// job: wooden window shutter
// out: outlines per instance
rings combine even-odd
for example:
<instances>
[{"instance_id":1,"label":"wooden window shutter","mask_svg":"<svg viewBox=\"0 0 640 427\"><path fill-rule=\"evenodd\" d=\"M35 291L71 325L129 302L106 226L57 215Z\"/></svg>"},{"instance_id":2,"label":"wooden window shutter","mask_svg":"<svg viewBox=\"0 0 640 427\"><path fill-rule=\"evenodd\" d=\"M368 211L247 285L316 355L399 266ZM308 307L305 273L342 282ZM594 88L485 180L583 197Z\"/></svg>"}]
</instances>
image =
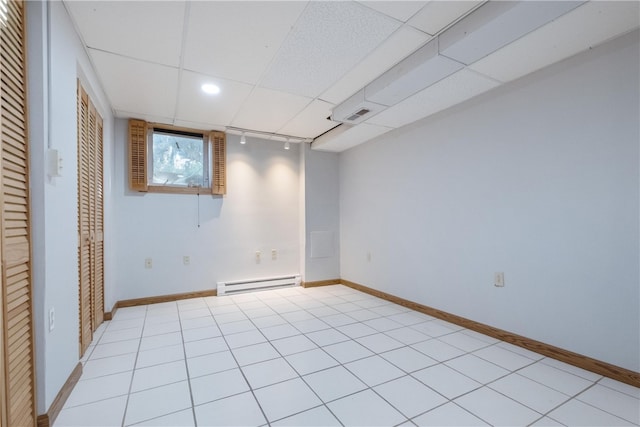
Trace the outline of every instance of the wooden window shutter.
<instances>
[{"instance_id":1,"label":"wooden window shutter","mask_svg":"<svg viewBox=\"0 0 640 427\"><path fill-rule=\"evenodd\" d=\"M210 143L212 147L213 157L213 176L211 190L213 195L226 195L226 135L222 132L210 132Z\"/></svg>"},{"instance_id":2,"label":"wooden window shutter","mask_svg":"<svg viewBox=\"0 0 640 427\"><path fill-rule=\"evenodd\" d=\"M147 168L147 124L144 120L129 120L129 181L130 189L136 191L144 192L148 191Z\"/></svg>"}]
</instances>

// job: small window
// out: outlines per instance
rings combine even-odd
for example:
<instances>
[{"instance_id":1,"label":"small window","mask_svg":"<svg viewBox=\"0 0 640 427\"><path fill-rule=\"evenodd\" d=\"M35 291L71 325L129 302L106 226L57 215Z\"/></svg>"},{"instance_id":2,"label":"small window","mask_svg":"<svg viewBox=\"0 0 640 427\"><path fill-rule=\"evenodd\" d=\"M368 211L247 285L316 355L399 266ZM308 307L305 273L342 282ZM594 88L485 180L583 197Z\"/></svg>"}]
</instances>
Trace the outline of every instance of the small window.
<instances>
[{"instance_id":1,"label":"small window","mask_svg":"<svg viewBox=\"0 0 640 427\"><path fill-rule=\"evenodd\" d=\"M140 120L131 119L129 123L129 178L130 188L135 191L146 192L185 193L195 194L208 193L215 195L226 195L226 138L224 133L213 131L209 132L193 131L188 129L174 128L162 125L152 125Z\"/></svg>"},{"instance_id":2,"label":"small window","mask_svg":"<svg viewBox=\"0 0 640 427\"><path fill-rule=\"evenodd\" d=\"M160 128L153 128L150 138L150 146L148 151L150 156L149 163L151 167L148 185L153 186L184 188L210 188L210 174L209 170L210 154L208 139L202 134L168 130Z\"/></svg>"}]
</instances>

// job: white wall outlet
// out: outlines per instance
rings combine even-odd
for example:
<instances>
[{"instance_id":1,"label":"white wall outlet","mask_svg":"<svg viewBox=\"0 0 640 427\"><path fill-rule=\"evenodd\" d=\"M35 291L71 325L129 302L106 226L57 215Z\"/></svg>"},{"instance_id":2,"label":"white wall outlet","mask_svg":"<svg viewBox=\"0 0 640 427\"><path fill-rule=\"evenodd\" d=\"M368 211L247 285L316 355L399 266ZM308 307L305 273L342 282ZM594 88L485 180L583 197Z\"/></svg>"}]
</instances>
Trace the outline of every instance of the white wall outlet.
<instances>
[{"instance_id":1,"label":"white wall outlet","mask_svg":"<svg viewBox=\"0 0 640 427\"><path fill-rule=\"evenodd\" d=\"M190 256L183 256L183 264L186 266L190 265Z\"/></svg>"},{"instance_id":2,"label":"white wall outlet","mask_svg":"<svg viewBox=\"0 0 640 427\"><path fill-rule=\"evenodd\" d=\"M153 265L152 258L146 258L145 261L145 268L147 269L151 269Z\"/></svg>"},{"instance_id":3,"label":"white wall outlet","mask_svg":"<svg viewBox=\"0 0 640 427\"><path fill-rule=\"evenodd\" d=\"M255 254L255 260L258 265L261 261L261 251L256 251Z\"/></svg>"},{"instance_id":4,"label":"white wall outlet","mask_svg":"<svg viewBox=\"0 0 640 427\"><path fill-rule=\"evenodd\" d=\"M277 250L276 249L272 249L271 252L271 256L272 260L277 260L278 256Z\"/></svg>"},{"instance_id":5,"label":"white wall outlet","mask_svg":"<svg viewBox=\"0 0 640 427\"><path fill-rule=\"evenodd\" d=\"M494 274L494 286L497 287L505 287L504 272L497 272L495 273Z\"/></svg>"},{"instance_id":6,"label":"white wall outlet","mask_svg":"<svg viewBox=\"0 0 640 427\"><path fill-rule=\"evenodd\" d=\"M55 310L52 306L49 311L49 332L53 331L55 327Z\"/></svg>"}]
</instances>

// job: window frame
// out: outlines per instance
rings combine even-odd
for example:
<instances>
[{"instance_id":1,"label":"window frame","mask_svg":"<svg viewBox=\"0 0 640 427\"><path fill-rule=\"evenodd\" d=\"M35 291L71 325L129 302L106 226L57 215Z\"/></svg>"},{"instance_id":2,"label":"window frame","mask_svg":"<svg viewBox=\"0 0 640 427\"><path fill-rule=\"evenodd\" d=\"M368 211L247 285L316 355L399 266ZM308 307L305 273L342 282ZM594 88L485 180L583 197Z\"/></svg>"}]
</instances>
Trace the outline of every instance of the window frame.
<instances>
[{"instance_id":1,"label":"window frame","mask_svg":"<svg viewBox=\"0 0 640 427\"><path fill-rule=\"evenodd\" d=\"M160 124L152 124L150 123L147 128L147 154L146 170L147 178L147 192L156 193L183 194L194 194L211 193L212 187L212 179L214 166L212 156L212 149L209 134L209 132ZM181 135L187 137L201 137L203 145L203 181L207 185L195 186L166 185L153 183L153 137L156 132L160 133Z\"/></svg>"},{"instance_id":2,"label":"window frame","mask_svg":"<svg viewBox=\"0 0 640 427\"><path fill-rule=\"evenodd\" d=\"M130 191L145 193L149 192L179 194L210 194L214 196L225 196L227 192L227 160L226 133L221 131L207 131L197 130L156 123L150 123L143 120L130 118L128 128L128 178ZM209 179L210 187L202 191L203 187L152 186L152 188L148 187L149 157L148 152L149 148L148 137L150 128L161 128L182 131L193 134L202 134L204 138L208 138L209 148Z\"/></svg>"}]
</instances>

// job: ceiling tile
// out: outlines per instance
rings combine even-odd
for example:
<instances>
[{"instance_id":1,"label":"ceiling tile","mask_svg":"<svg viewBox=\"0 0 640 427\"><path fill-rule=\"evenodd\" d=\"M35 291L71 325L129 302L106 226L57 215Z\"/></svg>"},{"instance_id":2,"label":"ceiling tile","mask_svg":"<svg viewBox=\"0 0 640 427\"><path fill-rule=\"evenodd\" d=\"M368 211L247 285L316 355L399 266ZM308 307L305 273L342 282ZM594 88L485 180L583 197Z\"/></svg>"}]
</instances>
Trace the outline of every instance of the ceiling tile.
<instances>
[{"instance_id":1,"label":"ceiling tile","mask_svg":"<svg viewBox=\"0 0 640 427\"><path fill-rule=\"evenodd\" d=\"M184 68L214 76L254 84L258 81L306 6L306 2L296 1L241 1L237 2L225 1L198 1L190 3L189 26L184 55Z\"/></svg>"},{"instance_id":2,"label":"ceiling tile","mask_svg":"<svg viewBox=\"0 0 640 427\"><path fill-rule=\"evenodd\" d=\"M428 1L416 1L412 0L408 1L400 0L383 0L381 1L378 0L374 1L360 1L359 3L400 21L405 22L423 7Z\"/></svg>"},{"instance_id":3,"label":"ceiling tile","mask_svg":"<svg viewBox=\"0 0 640 427\"><path fill-rule=\"evenodd\" d=\"M432 35L435 35L452 23L468 13L472 9L484 3L483 1L451 1L435 0L430 2L419 11L414 17L410 19L408 23L412 26Z\"/></svg>"},{"instance_id":4,"label":"ceiling tile","mask_svg":"<svg viewBox=\"0 0 640 427\"><path fill-rule=\"evenodd\" d=\"M135 60L104 52L91 49L89 51L97 72L110 99L112 107L116 110L123 110L138 114L166 117L173 117L175 110L175 102L177 94L178 78L178 69L142 61Z\"/></svg>"},{"instance_id":5,"label":"ceiling tile","mask_svg":"<svg viewBox=\"0 0 640 427\"><path fill-rule=\"evenodd\" d=\"M260 85L265 87L314 98L324 91L366 56L401 25L396 21L354 2L321 2L310 2L292 32L283 44L268 72Z\"/></svg>"},{"instance_id":6,"label":"ceiling tile","mask_svg":"<svg viewBox=\"0 0 640 427\"><path fill-rule=\"evenodd\" d=\"M370 140L391 130L392 128L363 123L356 126L343 125L331 131L317 139L312 144L312 149L326 151L341 152Z\"/></svg>"},{"instance_id":7,"label":"ceiling tile","mask_svg":"<svg viewBox=\"0 0 640 427\"><path fill-rule=\"evenodd\" d=\"M233 126L246 129L257 130L268 132L275 132L282 127L305 108L311 101L311 99L278 91L261 88L256 88L246 101L232 122Z\"/></svg>"},{"instance_id":8,"label":"ceiling tile","mask_svg":"<svg viewBox=\"0 0 640 427\"><path fill-rule=\"evenodd\" d=\"M343 101L392 67L428 41L431 37L422 32L410 27L402 27L394 33L369 55L365 58L319 97L322 99L337 104Z\"/></svg>"},{"instance_id":9,"label":"ceiling tile","mask_svg":"<svg viewBox=\"0 0 640 427\"><path fill-rule=\"evenodd\" d=\"M469 70L463 69L396 105L382 112L368 120L367 123L393 127L400 127L455 105L497 86L501 83Z\"/></svg>"},{"instance_id":10,"label":"ceiling tile","mask_svg":"<svg viewBox=\"0 0 640 427\"><path fill-rule=\"evenodd\" d=\"M176 120L184 120L208 124L211 127L222 127L229 124L252 90L251 85L218 78L213 78L200 74L187 71L183 71L180 82L178 102L176 113ZM212 83L220 87L220 93L216 95L208 95L201 91L201 86L206 83Z\"/></svg>"},{"instance_id":11,"label":"ceiling tile","mask_svg":"<svg viewBox=\"0 0 640 427\"><path fill-rule=\"evenodd\" d=\"M307 138L313 138L340 124L327 119L327 117L331 115L331 111L334 105L320 100L315 100L282 128L277 132L282 134L302 137Z\"/></svg>"},{"instance_id":12,"label":"ceiling tile","mask_svg":"<svg viewBox=\"0 0 640 427\"><path fill-rule=\"evenodd\" d=\"M638 2L607 2L591 1L581 6L469 66L472 69L505 82L518 78L594 46L638 27L640 14Z\"/></svg>"},{"instance_id":13,"label":"ceiling tile","mask_svg":"<svg viewBox=\"0 0 640 427\"><path fill-rule=\"evenodd\" d=\"M179 62L185 6L184 1L66 1L65 4L73 17L88 47L165 65L178 66Z\"/></svg>"}]
</instances>

